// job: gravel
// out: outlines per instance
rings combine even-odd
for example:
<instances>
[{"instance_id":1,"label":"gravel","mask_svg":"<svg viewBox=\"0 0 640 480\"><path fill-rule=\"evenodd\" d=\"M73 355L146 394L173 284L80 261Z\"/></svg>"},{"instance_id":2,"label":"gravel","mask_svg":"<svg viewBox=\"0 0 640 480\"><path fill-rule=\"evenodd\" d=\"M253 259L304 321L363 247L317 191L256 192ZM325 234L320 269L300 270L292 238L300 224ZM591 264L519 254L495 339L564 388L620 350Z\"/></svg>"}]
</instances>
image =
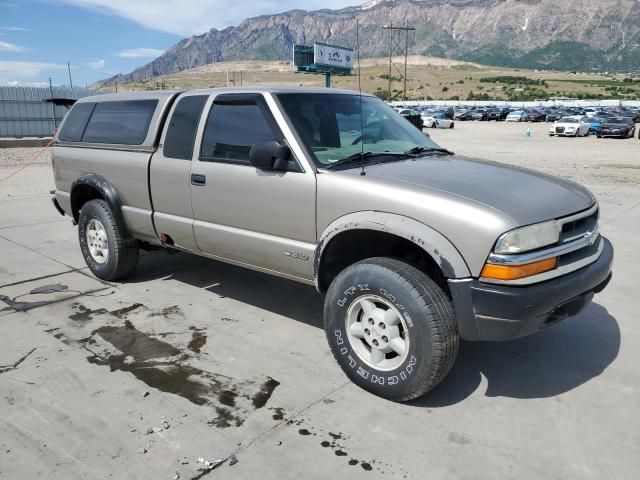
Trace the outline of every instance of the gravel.
<instances>
[{"instance_id":1,"label":"gravel","mask_svg":"<svg viewBox=\"0 0 640 480\"><path fill-rule=\"evenodd\" d=\"M8 148L0 149L0 169L13 169L23 167L24 165L35 166L39 166L50 165L51 157L51 148L35 147L29 147L27 148Z\"/></svg>"}]
</instances>

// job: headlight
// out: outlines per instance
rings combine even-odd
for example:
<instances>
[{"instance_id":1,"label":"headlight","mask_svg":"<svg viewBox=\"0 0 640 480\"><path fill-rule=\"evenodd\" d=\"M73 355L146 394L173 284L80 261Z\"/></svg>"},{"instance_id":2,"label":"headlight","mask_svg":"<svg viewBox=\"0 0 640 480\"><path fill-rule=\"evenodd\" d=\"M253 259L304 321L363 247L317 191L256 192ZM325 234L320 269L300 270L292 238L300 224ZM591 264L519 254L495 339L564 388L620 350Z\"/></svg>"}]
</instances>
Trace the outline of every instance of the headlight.
<instances>
[{"instance_id":1,"label":"headlight","mask_svg":"<svg viewBox=\"0 0 640 480\"><path fill-rule=\"evenodd\" d=\"M549 221L515 229L500 236L496 244L495 253L504 254L511 254L524 252L532 250L557 243L560 237L561 227L556 220Z\"/></svg>"}]
</instances>

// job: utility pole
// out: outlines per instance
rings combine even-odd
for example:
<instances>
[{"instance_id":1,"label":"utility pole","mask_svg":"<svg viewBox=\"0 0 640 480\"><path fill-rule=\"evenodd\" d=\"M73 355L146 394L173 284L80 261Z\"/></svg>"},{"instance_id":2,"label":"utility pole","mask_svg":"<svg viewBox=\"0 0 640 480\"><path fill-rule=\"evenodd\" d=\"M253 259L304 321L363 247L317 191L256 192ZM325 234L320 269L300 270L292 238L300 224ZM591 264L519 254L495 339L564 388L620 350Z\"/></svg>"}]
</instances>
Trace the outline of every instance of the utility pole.
<instances>
[{"instance_id":1,"label":"utility pole","mask_svg":"<svg viewBox=\"0 0 640 480\"><path fill-rule=\"evenodd\" d=\"M403 101L407 102L406 101L407 99L407 74L408 52L408 39L409 31L405 29L405 43L404 74L403 97Z\"/></svg>"},{"instance_id":2,"label":"utility pole","mask_svg":"<svg viewBox=\"0 0 640 480\"><path fill-rule=\"evenodd\" d=\"M389 49L389 59L388 82L388 100L391 101L391 89L392 65L393 43L393 36L394 34L393 25L391 22L389 29L390 36ZM384 29L386 27L383 27L383 31Z\"/></svg>"},{"instance_id":3,"label":"utility pole","mask_svg":"<svg viewBox=\"0 0 640 480\"><path fill-rule=\"evenodd\" d=\"M403 76L404 85L403 94L404 101L407 98L406 93L407 73L409 34L410 31L414 31L416 29L407 25L403 27L394 27L392 23L388 26L382 26L383 30L389 30L390 34L389 43L389 74L388 91L389 99L391 99L391 88L392 66L393 64L392 59L394 54L399 52L400 48L400 43L395 41L395 31L405 31L404 59L404 74L402 74L396 66L396 70Z\"/></svg>"},{"instance_id":4,"label":"utility pole","mask_svg":"<svg viewBox=\"0 0 640 480\"><path fill-rule=\"evenodd\" d=\"M70 85L71 90L73 91L73 85L69 60L67 63L68 69L68 73Z\"/></svg>"},{"instance_id":5,"label":"utility pole","mask_svg":"<svg viewBox=\"0 0 640 480\"><path fill-rule=\"evenodd\" d=\"M51 133L54 133L57 128L57 122L55 110L54 96L53 92L51 76L49 78L50 95L51 99L52 113L54 124L53 132Z\"/></svg>"}]
</instances>

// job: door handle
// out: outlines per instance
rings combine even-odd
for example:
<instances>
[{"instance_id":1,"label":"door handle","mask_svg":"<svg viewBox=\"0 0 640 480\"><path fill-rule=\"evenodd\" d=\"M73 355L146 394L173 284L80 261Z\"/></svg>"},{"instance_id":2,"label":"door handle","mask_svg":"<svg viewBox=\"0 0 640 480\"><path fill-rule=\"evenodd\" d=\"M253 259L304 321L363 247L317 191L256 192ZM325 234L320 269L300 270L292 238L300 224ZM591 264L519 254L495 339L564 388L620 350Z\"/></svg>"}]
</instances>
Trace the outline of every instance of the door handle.
<instances>
[{"instance_id":1,"label":"door handle","mask_svg":"<svg viewBox=\"0 0 640 480\"><path fill-rule=\"evenodd\" d=\"M206 176L201 174L191 174L191 184L195 186L205 186L206 184Z\"/></svg>"}]
</instances>

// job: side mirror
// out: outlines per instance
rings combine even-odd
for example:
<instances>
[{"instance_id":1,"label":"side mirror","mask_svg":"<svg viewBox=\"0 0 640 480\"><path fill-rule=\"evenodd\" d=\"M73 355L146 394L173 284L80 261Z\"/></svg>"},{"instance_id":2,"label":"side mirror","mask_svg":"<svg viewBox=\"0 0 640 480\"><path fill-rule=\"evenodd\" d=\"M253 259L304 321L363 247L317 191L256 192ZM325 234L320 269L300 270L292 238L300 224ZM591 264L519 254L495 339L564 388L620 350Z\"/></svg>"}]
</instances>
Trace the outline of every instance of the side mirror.
<instances>
[{"instance_id":1,"label":"side mirror","mask_svg":"<svg viewBox=\"0 0 640 480\"><path fill-rule=\"evenodd\" d=\"M290 147L281 145L276 141L267 141L265 142L258 142L252 145L249 154L250 163L256 168L264 170L286 170L291 154Z\"/></svg>"}]
</instances>

